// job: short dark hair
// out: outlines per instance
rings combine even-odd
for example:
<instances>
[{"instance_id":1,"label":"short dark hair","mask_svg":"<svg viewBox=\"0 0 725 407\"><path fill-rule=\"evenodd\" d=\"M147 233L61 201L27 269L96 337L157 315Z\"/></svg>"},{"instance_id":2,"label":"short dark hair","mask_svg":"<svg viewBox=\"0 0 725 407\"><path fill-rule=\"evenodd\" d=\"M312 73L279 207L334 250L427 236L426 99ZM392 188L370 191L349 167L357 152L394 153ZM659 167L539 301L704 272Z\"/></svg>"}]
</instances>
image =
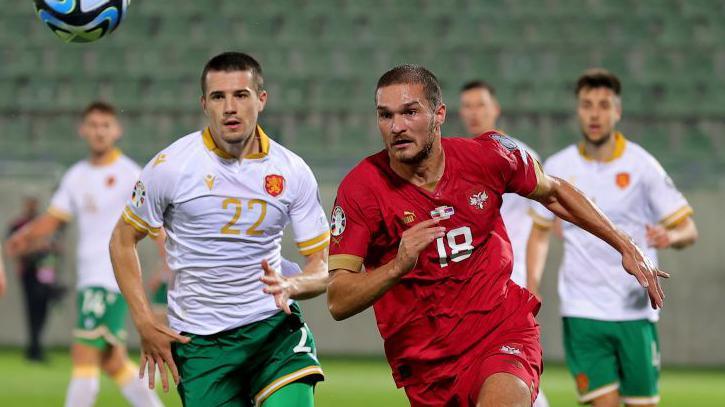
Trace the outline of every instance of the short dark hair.
<instances>
[{"instance_id":1,"label":"short dark hair","mask_svg":"<svg viewBox=\"0 0 725 407\"><path fill-rule=\"evenodd\" d=\"M491 96L496 96L496 92L494 87L489 83L483 80L472 80L465 83L461 88L460 93L467 92L465 91L476 89L483 89L488 91Z\"/></svg>"},{"instance_id":2,"label":"short dark hair","mask_svg":"<svg viewBox=\"0 0 725 407\"><path fill-rule=\"evenodd\" d=\"M264 84L262 68L258 61L251 56L247 54L239 52L224 52L213 57L209 60L202 71L201 80L201 86L202 94L206 95L206 78L209 71L222 71L226 72L239 71L251 71L255 87L257 92L262 92Z\"/></svg>"},{"instance_id":3,"label":"short dark hair","mask_svg":"<svg viewBox=\"0 0 725 407\"><path fill-rule=\"evenodd\" d=\"M425 96L433 110L442 104L442 94L439 82L434 74L424 67L417 65L406 64L397 66L386 72L380 77L377 83L376 92L380 88L396 84L419 84L423 85Z\"/></svg>"},{"instance_id":4,"label":"short dark hair","mask_svg":"<svg viewBox=\"0 0 725 407\"><path fill-rule=\"evenodd\" d=\"M83 110L81 114L81 118L84 119L90 114L94 112L98 112L112 115L113 116L117 116L117 112L115 107L109 103L100 100L96 100L88 104Z\"/></svg>"},{"instance_id":5,"label":"short dark hair","mask_svg":"<svg viewBox=\"0 0 725 407\"><path fill-rule=\"evenodd\" d=\"M618 97L621 93L621 84L617 76L605 69L601 68L592 68L585 71L584 74L579 77L576 84L575 95L578 95L581 90L585 88L606 88L612 90Z\"/></svg>"}]
</instances>

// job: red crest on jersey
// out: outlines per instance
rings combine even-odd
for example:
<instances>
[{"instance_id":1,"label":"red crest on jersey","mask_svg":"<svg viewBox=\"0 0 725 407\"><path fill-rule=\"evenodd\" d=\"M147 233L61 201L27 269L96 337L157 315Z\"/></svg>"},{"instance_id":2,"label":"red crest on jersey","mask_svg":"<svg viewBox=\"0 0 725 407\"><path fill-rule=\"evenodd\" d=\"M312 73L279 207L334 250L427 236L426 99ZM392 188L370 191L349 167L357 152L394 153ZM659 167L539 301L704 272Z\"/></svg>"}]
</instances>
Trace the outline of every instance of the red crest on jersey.
<instances>
[{"instance_id":1,"label":"red crest on jersey","mask_svg":"<svg viewBox=\"0 0 725 407\"><path fill-rule=\"evenodd\" d=\"M628 187L630 183L630 174L625 172L622 172L617 174L615 180L616 184L620 189L624 189Z\"/></svg>"},{"instance_id":2,"label":"red crest on jersey","mask_svg":"<svg viewBox=\"0 0 725 407\"><path fill-rule=\"evenodd\" d=\"M265 189L268 194L274 197L278 196L284 191L285 185L285 179L283 176L275 174L265 176Z\"/></svg>"},{"instance_id":3,"label":"red crest on jersey","mask_svg":"<svg viewBox=\"0 0 725 407\"><path fill-rule=\"evenodd\" d=\"M116 181L115 177L113 175L109 175L106 179L106 186L109 187L109 188L114 186Z\"/></svg>"}]
</instances>

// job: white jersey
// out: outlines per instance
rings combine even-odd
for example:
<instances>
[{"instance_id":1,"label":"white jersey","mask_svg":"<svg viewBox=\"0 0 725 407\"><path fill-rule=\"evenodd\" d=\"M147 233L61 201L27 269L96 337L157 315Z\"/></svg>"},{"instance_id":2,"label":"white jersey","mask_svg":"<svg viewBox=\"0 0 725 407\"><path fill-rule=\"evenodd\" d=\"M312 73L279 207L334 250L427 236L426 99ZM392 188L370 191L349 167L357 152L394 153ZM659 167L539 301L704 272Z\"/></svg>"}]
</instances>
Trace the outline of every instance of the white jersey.
<instances>
[{"instance_id":1,"label":"white jersey","mask_svg":"<svg viewBox=\"0 0 725 407\"><path fill-rule=\"evenodd\" d=\"M503 195L503 201L500 210L512 247L513 253L513 270L510 279L522 287L526 287L527 280L526 269L526 248L530 232L533 224L533 220L531 216L532 206L531 200L514 193L507 193ZM524 148L538 161L539 157L529 146L519 140L513 139L520 146Z\"/></svg>"},{"instance_id":2,"label":"white jersey","mask_svg":"<svg viewBox=\"0 0 725 407\"><path fill-rule=\"evenodd\" d=\"M168 316L171 329L196 334L207 335L231 329L265 319L279 311L272 296L263 292L261 261L266 259L275 270L281 271L281 244L283 229L291 221L297 246L303 255L309 255L329 246L329 226L319 198L317 183L311 170L301 158L272 140L258 127L262 152L240 160L230 157L216 146L208 130L187 135L158 154L144 169L124 212L124 220L139 230L154 235L162 225L167 233L166 247L167 260L172 276L169 286Z\"/></svg>"},{"instance_id":3,"label":"white jersey","mask_svg":"<svg viewBox=\"0 0 725 407\"><path fill-rule=\"evenodd\" d=\"M77 247L77 288L102 287L115 292L120 292L114 275L109 252L110 236L140 173L140 167L134 162L116 149L107 164L94 165L85 159L72 166L64 175L58 188L52 198L48 212L53 216L64 221L69 221L74 217L78 219L79 236Z\"/></svg>"},{"instance_id":4,"label":"white jersey","mask_svg":"<svg viewBox=\"0 0 725 407\"><path fill-rule=\"evenodd\" d=\"M640 146L625 139L621 134L617 132L615 152L611 160L604 162L595 161L586 157L582 146L571 146L550 157L544 165L545 172L571 182L598 205L617 227L629 234L646 255L656 263L656 250L648 246L646 240L646 225L660 224L666 227L671 227L692 214L692 209L657 160ZM607 244L585 231L567 222L562 222L564 241L564 256L559 273L559 290L562 316L612 321L646 319L657 321L659 313L650 307L647 291L639 285L635 278L624 271L621 265L621 255ZM540 205L536 205L535 221L545 226L550 225L554 218L553 214Z\"/></svg>"}]
</instances>

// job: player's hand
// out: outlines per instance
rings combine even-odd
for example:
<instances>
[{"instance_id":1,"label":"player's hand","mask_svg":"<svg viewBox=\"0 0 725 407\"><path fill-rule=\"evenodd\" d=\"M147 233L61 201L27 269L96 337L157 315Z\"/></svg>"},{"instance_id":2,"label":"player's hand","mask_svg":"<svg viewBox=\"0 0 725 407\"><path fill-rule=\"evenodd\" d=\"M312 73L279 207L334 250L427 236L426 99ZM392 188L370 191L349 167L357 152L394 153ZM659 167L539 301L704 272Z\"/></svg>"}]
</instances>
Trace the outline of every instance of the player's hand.
<instances>
[{"instance_id":1,"label":"player's hand","mask_svg":"<svg viewBox=\"0 0 725 407\"><path fill-rule=\"evenodd\" d=\"M25 254L29 249L29 243L20 232L15 232L6 242L6 251L10 257L16 257Z\"/></svg>"},{"instance_id":2,"label":"player's hand","mask_svg":"<svg viewBox=\"0 0 725 407\"><path fill-rule=\"evenodd\" d=\"M420 222L402 233L397 255L395 260L396 268L399 276L403 276L412 270L415 266L421 252L436 239L445 235L445 227L438 226L441 219L435 218Z\"/></svg>"},{"instance_id":3,"label":"player's hand","mask_svg":"<svg viewBox=\"0 0 725 407\"><path fill-rule=\"evenodd\" d=\"M143 379L145 371L148 371L148 381L150 390L155 388L155 374L157 367L161 377L164 392L168 392L169 388L166 365L171 371L174 382L179 385L179 374L171 353L171 348L170 344L173 342L188 343L191 339L178 334L162 324L154 321L145 328L139 328L139 334L141 338L141 357L139 373L139 378Z\"/></svg>"},{"instance_id":4,"label":"player's hand","mask_svg":"<svg viewBox=\"0 0 725 407\"><path fill-rule=\"evenodd\" d=\"M672 242L669 234L667 230L663 226L659 225L646 225L646 234L647 244L651 247L659 249L664 249L670 247Z\"/></svg>"},{"instance_id":5,"label":"player's hand","mask_svg":"<svg viewBox=\"0 0 725 407\"><path fill-rule=\"evenodd\" d=\"M287 314L292 314L288 302L293 294L294 286L289 278L281 275L271 268L267 260L263 260L261 264L265 274L259 279L267 286L263 288L264 292L273 296L275 301L276 306Z\"/></svg>"},{"instance_id":6,"label":"player's hand","mask_svg":"<svg viewBox=\"0 0 725 407\"><path fill-rule=\"evenodd\" d=\"M625 270L630 274L634 276L643 287L647 288L652 308L662 308L665 296L659 282L659 277L670 278L669 274L662 271L646 256L642 252L630 238L623 252L622 264Z\"/></svg>"}]
</instances>

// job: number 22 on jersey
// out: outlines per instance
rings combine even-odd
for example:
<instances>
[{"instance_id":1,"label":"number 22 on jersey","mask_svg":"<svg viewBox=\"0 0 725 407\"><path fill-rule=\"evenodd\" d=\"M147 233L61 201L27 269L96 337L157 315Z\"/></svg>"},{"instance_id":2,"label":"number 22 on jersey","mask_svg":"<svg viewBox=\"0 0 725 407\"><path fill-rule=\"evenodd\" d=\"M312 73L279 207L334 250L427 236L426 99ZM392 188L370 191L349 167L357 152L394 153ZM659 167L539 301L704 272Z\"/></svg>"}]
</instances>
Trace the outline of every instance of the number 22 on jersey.
<instances>
[{"instance_id":1,"label":"number 22 on jersey","mask_svg":"<svg viewBox=\"0 0 725 407\"><path fill-rule=\"evenodd\" d=\"M231 235L241 235L241 229L236 228L236 224L241 217L243 205L242 200L237 198L226 198L222 203L222 209L227 210L232 207L234 211L231 220L221 228L221 233ZM245 231L248 236L258 236L263 234L263 231L256 229L263 223L267 210L267 202L259 199L253 199L247 202L247 210L252 211L256 205L261 207L260 214L256 221Z\"/></svg>"},{"instance_id":2,"label":"number 22 on jersey","mask_svg":"<svg viewBox=\"0 0 725 407\"><path fill-rule=\"evenodd\" d=\"M473 250L473 239L471 229L467 226L461 227L449 230L444 237L436 238L436 244L440 266L443 268L449 266L449 260L453 262L459 262L471 257ZM447 253L450 248L450 254Z\"/></svg>"}]
</instances>

